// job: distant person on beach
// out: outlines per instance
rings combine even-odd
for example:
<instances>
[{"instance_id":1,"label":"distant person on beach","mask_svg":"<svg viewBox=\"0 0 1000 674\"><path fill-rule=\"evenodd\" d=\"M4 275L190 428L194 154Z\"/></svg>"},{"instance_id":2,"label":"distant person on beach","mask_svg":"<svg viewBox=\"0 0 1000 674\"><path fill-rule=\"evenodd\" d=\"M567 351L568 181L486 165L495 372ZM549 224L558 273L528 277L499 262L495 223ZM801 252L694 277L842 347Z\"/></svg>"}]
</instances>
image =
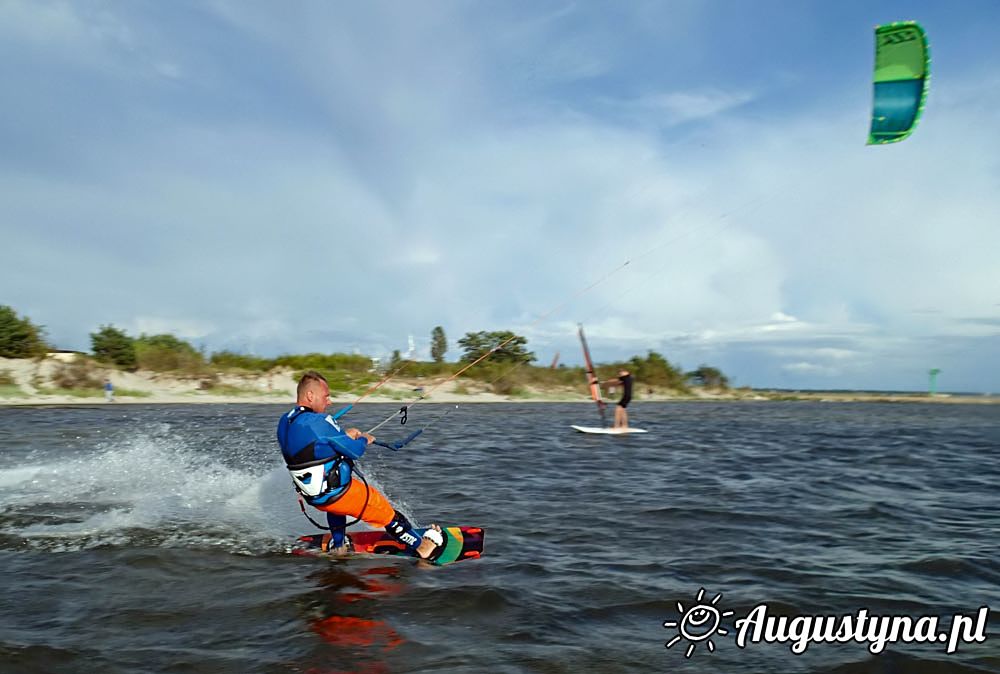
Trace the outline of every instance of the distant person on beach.
<instances>
[{"instance_id":1,"label":"distant person on beach","mask_svg":"<svg viewBox=\"0 0 1000 674\"><path fill-rule=\"evenodd\" d=\"M107 377L104 384L104 393L106 402L114 402L114 388L111 380Z\"/></svg>"},{"instance_id":2,"label":"distant person on beach","mask_svg":"<svg viewBox=\"0 0 1000 674\"><path fill-rule=\"evenodd\" d=\"M615 409L615 413L614 428L628 428L628 420L627 407L631 400L633 385L633 376L624 368L619 371L619 375L616 379L605 380L604 383L621 385L623 390L622 396Z\"/></svg>"},{"instance_id":3,"label":"distant person on beach","mask_svg":"<svg viewBox=\"0 0 1000 674\"><path fill-rule=\"evenodd\" d=\"M307 371L298 382L296 407L281 417L277 430L277 439L296 490L309 505L326 513L331 535L330 549L346 548L347 516L381 528L420 557L432 561L444 550L444 538L440 527L434 524L420 536L404 515L394 508L380 491L368 484L354 466L354 461L359 460L375 437L356 428L342 429L335 419L324 412L330 404L328 382L319 372Z\"/></svg>"}]
</instances>

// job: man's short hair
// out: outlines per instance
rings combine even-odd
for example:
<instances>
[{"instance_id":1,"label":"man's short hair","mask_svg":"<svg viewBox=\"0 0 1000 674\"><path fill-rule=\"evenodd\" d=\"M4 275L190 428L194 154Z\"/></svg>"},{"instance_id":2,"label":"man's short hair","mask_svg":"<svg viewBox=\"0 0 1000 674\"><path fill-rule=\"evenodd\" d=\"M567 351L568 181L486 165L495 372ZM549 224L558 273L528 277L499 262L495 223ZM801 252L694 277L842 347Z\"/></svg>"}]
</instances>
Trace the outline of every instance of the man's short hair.
<instances>
[{"instance_id":1,"label":"man's short hair","mask_svg":"<svg viewBox=\"0 0 1000 674\"><path fill-rule=\"evenodd\" d=\"M317 382L321 382L328 384L326 378L318 372L314 370L309 370L302 374L297 386L297 395L300 399L305 391L312 385Z\"/></svg>"}]
</instances>

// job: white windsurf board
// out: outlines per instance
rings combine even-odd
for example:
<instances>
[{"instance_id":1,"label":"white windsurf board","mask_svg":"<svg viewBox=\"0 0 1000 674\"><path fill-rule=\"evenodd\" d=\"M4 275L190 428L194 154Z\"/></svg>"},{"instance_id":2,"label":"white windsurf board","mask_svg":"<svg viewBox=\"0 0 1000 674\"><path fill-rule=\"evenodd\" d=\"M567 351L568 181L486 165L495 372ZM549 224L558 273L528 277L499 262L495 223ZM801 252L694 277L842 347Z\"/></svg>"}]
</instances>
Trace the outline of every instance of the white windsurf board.
<instances>
[{"instance_id":1,"label":"white windsurf board","mask_svg":"<svg viewBox=\"0 0 1000 674\"><path fill-rule=\"evenodd\" d=\"M618 435L638 433L647 433L648 431L643 429L632 427L624 428L590 427L571 425L572 428L580 432L590 434L601 434Z\"/></svg>"}]
</instances>

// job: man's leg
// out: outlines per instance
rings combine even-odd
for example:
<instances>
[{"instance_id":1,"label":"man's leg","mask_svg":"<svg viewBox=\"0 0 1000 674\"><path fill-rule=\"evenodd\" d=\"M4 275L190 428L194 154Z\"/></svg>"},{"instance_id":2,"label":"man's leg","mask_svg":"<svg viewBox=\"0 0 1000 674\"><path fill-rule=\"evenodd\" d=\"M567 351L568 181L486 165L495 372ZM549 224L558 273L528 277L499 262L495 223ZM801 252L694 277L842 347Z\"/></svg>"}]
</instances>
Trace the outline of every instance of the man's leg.
<instances>
[{"instance_id":1,"label":"man's leg","mask_svg":"<svg viewBox=\"0 0 1000 674\"><path fill-rule=\"evenodd\" d=\"M341 548L345 544L346 536L346 527L347 519L345 515L338 514L327 512L327 522L332 536L330 544L331 549Z\"/></svg>"},{"instance_id":2,"label":"man's leg","mask_svg":"<svg viewBox=\"0 0 1000 674\"><path fill-rule=\"evenodd\" d=\"M405 545L421 558L430 558L440 545L443 539L438 526L433 524L422 538L404 515L396 510L379 490L355 478L345 494L328 506L318 506L322 511L359 518L363 521L375 527L384 528L389 535Z\"/></svg>"},{"instance_id":3,"label":"man's leg","mask_svg":"<svg viewBox=\"0 0 1000 674\"><path fill-rule=\"evenodd\" d=\"M406 517L401 513L395 510L393 518L385 527L386 531L394 538L408 547L418 556L424 559L433 559L434 554L442 545L444 539L439 526L434 523L419 539L416 532Z\"/></svg>"}]
</instances>

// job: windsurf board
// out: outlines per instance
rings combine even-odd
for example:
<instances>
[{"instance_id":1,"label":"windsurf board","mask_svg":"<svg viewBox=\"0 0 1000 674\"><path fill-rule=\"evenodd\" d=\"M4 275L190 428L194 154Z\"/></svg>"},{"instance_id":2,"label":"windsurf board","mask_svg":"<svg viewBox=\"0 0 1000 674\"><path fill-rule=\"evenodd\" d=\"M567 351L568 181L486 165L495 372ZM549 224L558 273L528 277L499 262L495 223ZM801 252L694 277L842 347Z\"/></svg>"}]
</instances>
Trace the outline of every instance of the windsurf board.
<instances>
[{"instance_id":1,"label":"windsurf board","mask_svg":"<svg viewBox=\"0 0 1000 674\"><path fill-rule=\"evenodd\" d=\"M623 428L599 427L590 427L571 425L572 428L580 432L590 434L603 434L614 435L637 434L647 433L649 431L642 429L633 427Z\"/></svg>"}]
</instances>

